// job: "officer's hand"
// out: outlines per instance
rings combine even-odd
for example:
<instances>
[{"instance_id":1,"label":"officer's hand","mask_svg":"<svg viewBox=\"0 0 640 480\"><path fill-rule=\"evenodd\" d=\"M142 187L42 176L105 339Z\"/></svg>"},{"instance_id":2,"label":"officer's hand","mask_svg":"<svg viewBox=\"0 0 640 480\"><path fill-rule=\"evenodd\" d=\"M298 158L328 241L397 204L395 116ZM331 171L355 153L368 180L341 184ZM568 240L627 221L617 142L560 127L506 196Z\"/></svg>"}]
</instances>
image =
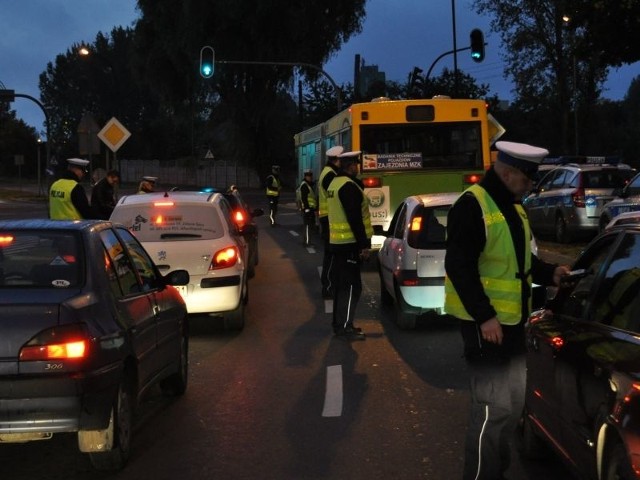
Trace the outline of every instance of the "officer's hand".
<instances>
[{"instance_id":1,"label":"officer's hand","mask_svg":"<svg viewBox=\"0 0 640 480\"><path fill-rule=\"evenodd\" d=\"M569 274L571 270L570 266L566 265L560 265L555 268L553 277L553 281L556 286L560 286L561 283L563 278L564 277Z\"/></svg>"},{"instance_id":2,"label":"officer's hand","mask_svg":"<svg viewBox=\"0 0 640 480\"><path fill-rule=\"evenodd\" d=\"M480 325L481 334L483 339L488 342L493 343L500 345L503 339L503 333L501 325L496 317L494 317L489 320L485 322Z\"/></svg>"},{"instance_id":3,"label":"officer's hand","mask_svg":"<svg viewBox=\"0 0 640 480\"><path fill-rule=\"evenodd\" d=\"M368 249L362 249L360 252L360 256L361 260L366 260L369 258L370 254L370 250Z\"/></svg>"}]
</instances>

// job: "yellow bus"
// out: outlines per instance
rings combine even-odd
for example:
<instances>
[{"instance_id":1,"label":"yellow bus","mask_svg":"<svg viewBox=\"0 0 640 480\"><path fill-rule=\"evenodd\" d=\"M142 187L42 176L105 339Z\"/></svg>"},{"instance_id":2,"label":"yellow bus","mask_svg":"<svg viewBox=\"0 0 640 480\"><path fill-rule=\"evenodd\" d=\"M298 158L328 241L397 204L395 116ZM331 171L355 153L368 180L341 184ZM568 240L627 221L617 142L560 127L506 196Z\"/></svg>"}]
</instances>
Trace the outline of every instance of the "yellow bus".
<instances>
[{"instance_id":1,"label":"yellow bus","mask_svg":"<svg viewBox=\"0 0 640 480\"><path fill-rule=\"evenodd\" d=\"M346 151L362 151L360 175L364 185L376 234L372 240L372 248L379 248L384 240L379 229L386 230L397 207L405 197L415 194L449 192L461 192L471 184L479 181L491 163L490 147L504 131L488 112L484 100L456 99L437 97L432 99L402 100L376 99L370 102L354 104L323 123L295 135L295 145L299 179L305 170L311 169L317 179L324 164L326 150L335 145L342 145Z\"/></svg>"}]
</instances>

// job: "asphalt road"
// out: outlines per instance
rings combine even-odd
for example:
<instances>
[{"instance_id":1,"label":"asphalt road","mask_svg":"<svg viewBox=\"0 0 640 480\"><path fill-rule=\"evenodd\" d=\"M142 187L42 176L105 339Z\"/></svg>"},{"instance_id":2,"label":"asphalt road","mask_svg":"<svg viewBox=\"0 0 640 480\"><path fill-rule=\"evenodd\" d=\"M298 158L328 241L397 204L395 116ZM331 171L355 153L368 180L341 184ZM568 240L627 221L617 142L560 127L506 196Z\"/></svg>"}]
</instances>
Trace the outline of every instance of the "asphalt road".
<instances>
[{"instance_id":1,"label":"asphalt road","mask_svg":"<svg viewBox=\"0 0 640 480\"><path fill-rule=\"evenodd\" d=\"M457 326L445 319L423 318L415 331L401 331L393 324L393 312L380 307L379 283L373 262L363 269L364 289L356 320L367 334L367 340L351 343L330 335L331 306L319 297L320 248L303 248L300 236L301 222L290 197L282 202L279 228L269 228L266 216L258 219L260 234L260 263L251 284L246 327L242 332L224 332L218 319L202 315L191 317L189 388L184 398L168 399L154 391L138 412L131 461L124 471L114 474L95 473L86 457L78 452L75 435L59 435L50 441L16 445L0 445L0 477L15 480L39 478L54 479L275 479L460 479L468 400L467 375ZM569 474L553 456L540 462L529 462L519 457L517 436L513 438L512 467L507 473L507 479L569 479ZM41 216L45 206L41 200L21 199L0 204L0 215ZM262 196L245 196L254 207L264 207Z\"/></svg>"}]
</instances>

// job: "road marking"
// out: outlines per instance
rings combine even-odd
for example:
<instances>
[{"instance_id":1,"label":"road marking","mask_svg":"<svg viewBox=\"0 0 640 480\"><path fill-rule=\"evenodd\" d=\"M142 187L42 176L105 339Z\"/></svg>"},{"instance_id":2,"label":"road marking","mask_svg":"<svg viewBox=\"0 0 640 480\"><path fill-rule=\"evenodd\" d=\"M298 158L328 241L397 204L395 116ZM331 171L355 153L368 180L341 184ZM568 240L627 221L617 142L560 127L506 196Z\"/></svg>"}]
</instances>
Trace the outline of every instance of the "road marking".
<instances>
[{"instance_id":1,"label":"road marking","mask_svg":"<svg viewBox=\"0 0 640 480\"><path fill-rule=\"evenodd\" d=\"M299 235L296 231L292 230L289 231L289 232L292 236L296 237L300 236Z\"/></svg>"},{"instance_id":2,"label":"road marking","mask_svg":"<svg viewBox=\"0 0 640 480\"><path fill-rule=\"evenodd\" d=\"M307 251L311 254L315 254L316 252L315 248L311 245L306 247Z\"/></svg>"},{"instance_id":3,"label":"road marking","mask_svg":"<svg viewBox=\"0 0 640 480\"><path fill-rule=\"evenodd\" d=\"M341 365L327 366L326 388L323 411L322 412L322 417L338 417L342 415L343 395L342 368Z\"/></svg>"}]
</instances>

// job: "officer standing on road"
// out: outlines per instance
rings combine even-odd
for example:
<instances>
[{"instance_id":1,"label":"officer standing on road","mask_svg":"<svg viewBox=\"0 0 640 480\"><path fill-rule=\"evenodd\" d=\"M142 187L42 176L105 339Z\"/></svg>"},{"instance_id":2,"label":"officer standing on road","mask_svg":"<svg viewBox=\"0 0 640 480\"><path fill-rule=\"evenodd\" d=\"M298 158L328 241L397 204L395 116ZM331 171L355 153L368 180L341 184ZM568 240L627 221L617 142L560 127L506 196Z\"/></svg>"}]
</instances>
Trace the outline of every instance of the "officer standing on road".
<instances>
[{"instance_id":1,"label":"officer standing on road","mask_svg":"<svg viewBox=\"0 0 640 480\"><path fill-rule=\"evenodd\" d=\"M62 176L51 185L49 193L49 215L51 219L62 220L71 220L90 219L94 217L93 212L89 204L85 190L79 182L83 179L87 172L89 161L84 159L75 158L67 159L68 168L63 172Z\"/></svg>"},{"instance_id":2,"label":"officer standing on road","mask_svg":"<svg viewBox=\"0 0 640 480\"><path fill-rule=\"evenodd\" d=\"M311 170L305 170L303 180L298 188L300 199L300 208L303 218L303 226L304 230L303 235L303 245L307 247L310 243L310 231L315 225L315 219L317 207L316 195L314 189L313 174Z\"/></svg>"},{"instance_id":3,"label":"officer standing on road","mask_svg":"<svg viewBox=\"0 0 640 480\"><path fill-rule=\"evenodd\" d=\"M276 218L281 188L282 190L282 184L280 178L280 166L276 165L272 165L272 173L267 178L265 183L266 185L266 194L269 206L269 214L270 222L272 227L276 225Z\"/></svg>"},{"instance_id":4,"label":"officer standing on road","mask_svg":"<svg viewBox=\"0 0 640 480\"><path fill-rule=\"evenodd\" d=\"M323 242L323 262L321 275L322 297L327 299L332 298L333 292L330 275L331 263L332 257L330 253L329 228L327 200L327 190L331 182L337 175L340 165L339 155L343 153L344 149L342 146L333 146L326 151L327 162L320 174L318 189L319 204L318 215L321 238Z\"/></svg>"},{"instance_id":5,"label":"officer standing on road","mask_svg":"<svg viewBox=\"0 0 640 480\"><path fill-rule=\"evenodd\" d=\"M445 311L459 320L464 347L464 354L470 376L471 408L466 438L463 479L494 480L502 478L509 465L509 440L516 426L524 404L526 370L524 324L531 310L531 281L541 285L559 284L561 276L569 272L569 267L549 264L538 259L531 251L532 236L526 214L520 202L523 194L530 190L539 164L548 154L547 150L519 143L497 141L498 157L481 182L468 188L453 205L448 215L445 266Z\"/></svg>"},{"instance_id":6,"label":"officer standing on road","mask_svg":"<svg viewBox=\"0 0 640 480\"><path fill-rule=\"evenodd\" d=\"M91 204L95 217L95 218L108 220L115 207L116 203L115 186L120 182L120 173L116 170L109 170L104 178L101 179L94 185L91 196Z\"/></svg>"},{"instance_id":7,"label":"officer standing on road","mask_svg":"<svg viewBox=\"0 0 640 480\"><path fill-rule=\"evenodd\" d=\"M331 276L334 287L333 298L333 317L332 324L335 335L354 340L366 338L363 332L353 324L355 313L362 290L361 269L362 261L368 258L373 231L367 198L361 185L356 177L359 169L360 151L340 154L341 167L339 173L332 181L327 190L328 217L332 263Z\"/></svg>"}]
</instances>

